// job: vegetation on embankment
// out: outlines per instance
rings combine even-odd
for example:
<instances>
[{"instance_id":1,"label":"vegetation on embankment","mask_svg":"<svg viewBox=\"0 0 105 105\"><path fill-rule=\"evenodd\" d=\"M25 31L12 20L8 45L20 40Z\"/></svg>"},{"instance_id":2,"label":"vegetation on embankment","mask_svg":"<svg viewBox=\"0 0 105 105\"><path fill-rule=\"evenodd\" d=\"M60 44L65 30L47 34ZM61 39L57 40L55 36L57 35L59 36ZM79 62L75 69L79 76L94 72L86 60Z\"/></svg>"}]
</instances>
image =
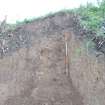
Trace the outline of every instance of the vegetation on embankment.
<instances>
[{"instance_id":1,"label":"vegetation on embankment","mask_svg":"<svg viewBox=\"0 0 105 105\"><path fill-rule=\"evenodd\" d=\"M102 0L100 3L99 0L97 2L97 6L95 6L95 5L91 3L87 3L87 5L86 6L82 6L82 5L78 8L70 10L65 10L59 11L61 12L72 13L74 14L73 19L74 17L74 29L78 31L82 37L83 34L83 36L87 36L87 39L85 43L86 45L87 46L91 48L95 48L99 51L105 54L105 0ZM38 18L41 19L54 15L58 14L58 13L60 12L57 13L52 13L48 14L45 16ZM35 20L38 20L36 19L29 19L31 20L26 19L22 22L19 23L29 23Z\"/></svg>"},{"instance_id":2,"label":"vegetation on embankment","mask_svg":"<svg viewBox=\"0 0 105 105\"><path fill-rule=\"evenodd\" d=\"M98 6L92 5L94 4L89 3L85 6L81 6L77 9L74 9L74 13L75 11L80 17L81 15L81 23L86 26L86 27L95 31L97 31L97 29L99 29L103 24L101 23L104 23L105 17L105 0L103 0Z\"/></svg>"},{"instance_id":3,"label":"vegetation on embankment","mask_svg":"<svg viewBox=\"0 0 105 105\"><path fill-rule=\"evenodd\" d=\"M105 0L100 1L102 2L97 2L98 5L96 6L93 4L89 3L88 2L86 6L80 6L79 8L75 9L73 9L73 12L79 16L78 19L78 21L82 30L79 30L81 29L77 27L78 29L76 30L80 31L81 35L84 34L88 37L88 41L87 40L86 44L89 43L88 44L90 43L89 47L94 47L99 51L105 54Z\"/></svg>"},{"instance_id":4,"label":"vegetation on embankment","mask_svg":"<svg viewBox=\"0 0 105 105\"><path fill-rule=\"evenodd\" d=\"M98 5L96 6L93 4L89 3L88 2L86 6L81 6L78 8L70 10L63 10L56 13L52 13L45 15L47 16L40 17L35 19L35 18L30 19L26 19L23 21L17 21L17 23L12 25L8 24L6 24L6 20L4 20L0 26L0 37L5 36L4 34L7 34L9 30L10 31L9 33L14 30L19 26L29 24L34 22L35 21L40 20L44 20L45 18L49 18L57 15L61 13L60 12L71 14L74 16L72 18L73 22L72 26L74 29L74 31L77 31L81 36L85 36L88 38L85 41L85 45L91 48L92 47L93 49L93 47L97 49L99 51L105 54L105 0L100 1L102 2L98 2Z\"/></svg>"}]
</instances>

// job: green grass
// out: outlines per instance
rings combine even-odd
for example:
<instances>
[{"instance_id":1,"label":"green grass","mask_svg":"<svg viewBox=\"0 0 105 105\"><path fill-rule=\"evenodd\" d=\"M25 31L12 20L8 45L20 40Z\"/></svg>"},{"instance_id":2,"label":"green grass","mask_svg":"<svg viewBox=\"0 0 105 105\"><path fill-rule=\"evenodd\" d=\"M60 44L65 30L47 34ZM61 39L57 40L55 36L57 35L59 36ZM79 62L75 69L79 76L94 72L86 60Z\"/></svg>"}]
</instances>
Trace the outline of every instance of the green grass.
<instances>
[{"instance_id":1,"label":"green grass","mask_svg":"<svg viewBox=\"0 0 105 105\"><path fill-rule=\"evenodd\" d=\"M73 11L81 16L81 24L86 26L87 28L97 32L101 30L100 29L101 24L105 19L105 0L104 0L99 4L101 5L95 6L93 4L89 3L85 6L79 6L81 7L77 9L73 9L75 10Z\"/></svg>"},{"instance_id":2,"label":"green grass","mask_svg":"<svg viewBox=\"0 0 105 105\"><path fill-rule=\"evenodd\" d=\"M57 12L51 12L39 17L27 18L23 19L25 20L19 21L17 20L15 25L19 25L23 24L32 23L34 21L40 20L46 18L46 17L50 17L57 14L62 12L67 13L72 13L74 11L71 9L64 9L62 10L61 10Z\"/></svg>"}]
</instances>

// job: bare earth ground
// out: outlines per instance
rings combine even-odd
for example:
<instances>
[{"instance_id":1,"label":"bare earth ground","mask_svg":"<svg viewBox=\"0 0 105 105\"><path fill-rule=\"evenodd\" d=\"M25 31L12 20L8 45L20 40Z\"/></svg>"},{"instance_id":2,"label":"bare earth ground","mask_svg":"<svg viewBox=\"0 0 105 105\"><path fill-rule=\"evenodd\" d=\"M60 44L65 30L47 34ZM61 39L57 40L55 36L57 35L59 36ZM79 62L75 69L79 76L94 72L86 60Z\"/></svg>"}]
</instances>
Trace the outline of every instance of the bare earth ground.
<instances>
[{"instance_id":1,"label":"bare earth ground","mask_svg":"<svg viewBox=\"0 0 105 105\"><path fill-rule=\"evenodd\" d=\"M31 46L21 48L15 51L11 54L7 56L4 56L3 59L0 59L0 105L105 105L105 73L104 60L102 61L100 57L98 58L88 53L85 48L82 42L77 38L72 29L69 29L64 31L68 31L69 35L68 41L69 59L69 65L70 77L65 76L65 53L64 32L60 33L56 32L52 34L43 35L40 37L33 37L32 35L31 42L32 42ZM34 32L35 25L31 25L24 28L27 30L31 30L31 32ZM43 24L41 24L42 28ZM36 24L36 28L37 30L37 26ZM37 31L40 32L40 30Z\"/></svg>"}]
</instances>

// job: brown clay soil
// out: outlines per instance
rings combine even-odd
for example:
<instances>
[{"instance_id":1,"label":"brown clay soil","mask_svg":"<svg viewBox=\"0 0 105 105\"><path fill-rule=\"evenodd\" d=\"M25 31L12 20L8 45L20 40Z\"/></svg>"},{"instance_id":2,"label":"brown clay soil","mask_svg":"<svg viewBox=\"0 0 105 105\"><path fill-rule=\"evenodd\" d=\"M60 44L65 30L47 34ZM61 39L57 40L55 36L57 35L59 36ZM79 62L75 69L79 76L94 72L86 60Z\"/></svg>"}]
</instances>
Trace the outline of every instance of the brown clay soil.
<instances>
[{"instance_id":1,"label":"brown clay soil","mask_svg":"<svg viewBox=\"0 0 105 105\"><path fill-rule=\"evenodd\" d=\"M104 61L102 56L98 58L88 52L85 48L82 41L78 37L74 32L72 20L72 16L69 14L60 14L53 17L46 18L43 20L38 20L32 23L27 24L22 26L14 32L12 38L8 40L8 46L10 49L7 54L0 59L0 105L105 105L105 82ZM69 66L69 78L65 72L65 46L64 35L67 31L68 35L68 44ZM26 35L25 37L23 37L23 42L18 42L22 40L17 40L17 35ZM15 48L10 46L11 42L15 42L17 41L19 46ZM26 40L27 36L27 31L30 36L28 40ZM28 44L27 41L31 41ZM21 47L20 44L24 44ZM57 26L63 26L62 27Z\"/></svg>"}]
</instances>

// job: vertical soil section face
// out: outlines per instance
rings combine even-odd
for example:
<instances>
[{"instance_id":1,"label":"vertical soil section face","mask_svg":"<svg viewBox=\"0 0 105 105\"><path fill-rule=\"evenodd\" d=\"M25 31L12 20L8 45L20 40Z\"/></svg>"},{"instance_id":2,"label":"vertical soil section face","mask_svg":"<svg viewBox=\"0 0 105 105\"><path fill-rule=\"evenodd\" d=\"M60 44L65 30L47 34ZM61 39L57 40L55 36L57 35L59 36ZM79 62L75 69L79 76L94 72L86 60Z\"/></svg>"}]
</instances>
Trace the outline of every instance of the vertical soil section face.
<instances>
[{"instance_id":1,"label":"vertical soil section face","mask_svg":"<svg viewBox=\"0 0 105 105\"><path fill-rule=\"evenodd\" d=\"M0 99L1 105L83 105L83 99L77 89L73 85L71 77L67 77L65 74L65 61L64 63L65 57L65 45L64 38L63 36L57 37L52 37L56 35L51 35L51 37L47 38L48 37L37 39L35 39L32 46L28 48L27 47L19 50L16 52L11 56L4 57L4 58L0 60L0 80L1 88Z\"/></svg>"},{"instance_id":2,"label":"vertical soil section face","mask_svg":"<svg viewBox=\"0 0 105 105\"><path fill-rule=\"evenodd\" d=\"M21 26L16 28L12 33L13 35L9 38L7 34L1 38L6 41L6 45L1 47L6 47L6 51L0 59L0 105L105 105L105 63L102 56L98 57L98 58L88 52L82 40L79 39L80 37L78 33L75 36L74 31L75 24L73 24L73 15L68 13L61 12L57 14L41 19L31 22L33 23L24 24ZM64 34L68 32L67 45L65 45L65 41ZM67 47L68 54L65 52ZM68 58L65 60L66 53ZM67 71L66 67L69 67ZM66 60L67 66L65 63Z\"/></svg>"}]
</instances>

